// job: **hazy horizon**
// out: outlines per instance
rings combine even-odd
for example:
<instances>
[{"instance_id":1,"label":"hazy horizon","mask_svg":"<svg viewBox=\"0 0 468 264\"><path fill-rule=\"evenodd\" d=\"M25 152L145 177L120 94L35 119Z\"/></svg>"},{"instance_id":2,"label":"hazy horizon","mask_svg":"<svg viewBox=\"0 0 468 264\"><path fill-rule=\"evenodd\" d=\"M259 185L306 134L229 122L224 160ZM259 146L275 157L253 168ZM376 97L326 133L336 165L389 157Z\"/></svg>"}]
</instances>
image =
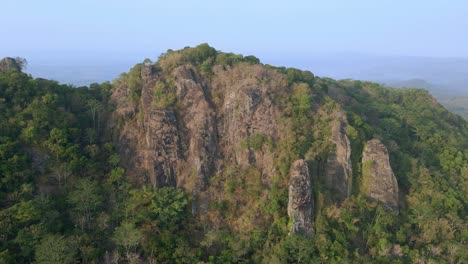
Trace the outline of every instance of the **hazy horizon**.
<instances>
[{"instance_id":1,"label":"hazy horizon","mask_svg":"<svg viewBox=\"0 0 468 264\"><path fill-rule=\"evenodd\" d=\"M383 56L360 53L328 53L324 54L312 54L305 56L287 56L267 57L255 54L263 63L278 66L294 67L305 70L309 70L319 77L328 77L336 79L351 79L372 81L390 84L415 79L421 79L448 91L448 95L463 95L468 94L468 89L465 88L468 81L468 59L460 58L435 58L408 56ZM111 56L100 54L95 55L89 54L79 57L74 56L52 57L34 57L26 58L29 64L25 71L34 77L38 77L57 80L62 83L78 86L88 85L95 82L111 81L118 77L120 73L126 72L137 63L142 62L144 58L157 59L161 52L156 55L132 54L116 54L119 56Z\"/></svg>"}]
</instances>

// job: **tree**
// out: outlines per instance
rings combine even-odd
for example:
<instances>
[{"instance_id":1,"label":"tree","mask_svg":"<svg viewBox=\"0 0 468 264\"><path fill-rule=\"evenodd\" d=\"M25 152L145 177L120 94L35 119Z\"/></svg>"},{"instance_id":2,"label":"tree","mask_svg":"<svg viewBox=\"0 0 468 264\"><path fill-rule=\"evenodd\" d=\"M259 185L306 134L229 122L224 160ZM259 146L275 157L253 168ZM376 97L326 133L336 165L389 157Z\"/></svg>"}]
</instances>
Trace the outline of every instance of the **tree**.
<instances>
[{"instance_id":1,"label":"tree","mask_svg":"<svg viewBox=\"0 0 468 264\"><path fill-rule=\"evenodd\" d=\"M20 69L21 70L23 70L27 67L28 63L26 59L21 57L15 57L15 60Z\"/></svg>"},{"instance_id":2,"label":"tree","mask_svg":"<svg viewBox=\"0 0 468 264\"><path fill-rule=\"evenodd\" d=\"M101 118L103 110L103 106L101 102L95 99L90 99L92 100L89 100L87 104L88 104L89 111L91 115L93 122L93 127L96 132L97 135L100 127Z\"/></svg>"},{"instance_id":3,"label":"tree","mask_svg":"<svg viewBox=\"0 0 468 264\"><path fill-rule=\"evenodd\" d=\"M68 201L72 206L74 212L78 215L78 219L80 226L82 230L88 225L90 220L92 216L95 212L98 207L102 204L102 198L99 191L97 182L86 178L78 180L74 188L68 195Z\"/></svg>"},{"instance_id":4,"label":"tree","mask_svg":"<svg viewBox=\"0 0 468 264\"><path fill-rule=\"evenodd\" d=\"M188 201L183 191L179 189L175 188L166 187L157 190L156 194L152 200L151 205L152 211L156 214L156 218L166 227L173 228L184 220L186 215L186 208L188 204Z\"/></svg>"},{"instance_id":5,"label":"tree","mask_svg":"<svg viewBox=\"0 0 468 264\"><path fill-rule=\"evenodd\" d=\"M35 257L38 264L66 264L75 262L76 251L74 247L69 243L70 239L60 235L55 235L49 234L44 237L40 242L36 249Z\"/></svg>"},{"instance_id":6,"label":"tree","mask_svg":"<svg viewBox=\"0 0 468 264\"><path fill-rule=\"evenodd\" d=\"M66 182L68 178L71 174L72 172L70 168L66 162L57 162L53 168L52 167L53 175L56 179L57 179L59 187L62 187L62 183L66 183Z\"/></svg>"},{"instance_id":7,"label":"tree","mask_svg":"<svg viewBox=\"0 0 468 264\"><path fill-rule=\"evenodd\" d=\"M245 55L244 60L247 62L251 64L260 64L260 60L256 57L252 55L248 55L250 56L246 56Z\"/></svg>"},{"instance_id":8,"label":"tree","mask_svg":"<svg viewBox=\"0 0 468 264\"><path fill-rule=\"evenodd\" d=\"M120 226L116 228L113 237L113 241L118 245L123 247L125 251L127 259L130 259L130 256L131 250L135 251L139 243L139 242L142 238L142 233L136 228L134 223L128 222L123 222Z\"/></svg>"}]
</instances>

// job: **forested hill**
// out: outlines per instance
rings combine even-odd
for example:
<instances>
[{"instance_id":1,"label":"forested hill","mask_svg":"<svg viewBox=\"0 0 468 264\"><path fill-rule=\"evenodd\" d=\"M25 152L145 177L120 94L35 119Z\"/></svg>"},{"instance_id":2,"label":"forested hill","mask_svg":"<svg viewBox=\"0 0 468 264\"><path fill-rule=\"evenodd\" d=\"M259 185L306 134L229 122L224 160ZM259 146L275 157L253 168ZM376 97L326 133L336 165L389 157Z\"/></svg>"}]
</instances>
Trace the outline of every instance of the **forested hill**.
<instances>
[{"instance_id":1,"label":"forested hill","mask_svg":"<svg viewBox=\"0 0 468 264\"><path fill-rule=\"evenodd\" d=\"M333 263L467 263L468 127L468 122L449 112L424 90L384 88L375 83L356 81L338 81L314 76L311 72L262 64L257 58L218 51L206 44L197 47L163 53L155 63L148 59L138 64L112 82L75 88L49 80L35 79L21 71L24 62L9 58L0 62L0 263Z\"/></svg>"}]
</instances>

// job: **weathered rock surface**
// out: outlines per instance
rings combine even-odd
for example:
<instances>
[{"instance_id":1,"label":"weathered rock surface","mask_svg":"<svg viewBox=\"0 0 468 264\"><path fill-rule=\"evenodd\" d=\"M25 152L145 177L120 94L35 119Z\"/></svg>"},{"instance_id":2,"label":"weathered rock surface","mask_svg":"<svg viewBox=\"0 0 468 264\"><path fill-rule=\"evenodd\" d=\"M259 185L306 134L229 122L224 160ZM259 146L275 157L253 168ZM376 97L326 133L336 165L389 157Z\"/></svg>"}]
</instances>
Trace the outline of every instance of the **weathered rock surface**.
<instances>
[{"instance_id":1,"label":"weathered rock surface","mask_svg":"<svg viewBox=\"0 0 468 264\"><path fill-rule=\"evenodd\" d=\"M273 103L280 90L284 91L287 86L286 77L275 71L269 70L259 65L242 64L230 67L214 69L215 73L210 81L202 76L195 67L188 65L180 66L171 71L170 76L165 76L151 65L141 66L141 79L138 86L141 94L138 102L132 99L132 92L124 81L114 89L111 102L116 106L111 123L119 129L116 141L122 158L122 164L127 170L132 182L137 184L152 183L155 187L166 186L177 186L192 190L194 194L203 191L210 177L228 165L243 167L256 166L262 173L262 177L266 182L275 173L274 155L265 147L254 148L245 143L252 137L259 136L267 140L274 141L279 139L279 128L277 121L280 116L278 107ZM176 106L167 108L154 107L154 87L158 81L163 81L173 88L177 98Z\"/></svg>"},{"instance_id":2,"label":"weathered rock surface","mask_svg":"<svg viewBox=\"0 0 468 264\"><path fill-rule=\"evenodd\" d=\"M199 190L204 188L207 182L209 176L213 174L217 148L217 140L216 121L214 108L210 100L210 95L206 89L207 85L191 66L181 66L174 70L173 75L177 89L178 102L185 108L181 112L180 129L180 133L185 149L185 153L186 167L178 177L178 186L185 186L188 184L192 184L195 190ZM191 176L196 176L191 183L190 181Z\"/></svg>"},{"instance_id":3,"label":"weathered rock surface","mask_svg":"<svg viewBox=\"0 0 468 264\"><path fill-rule=\"evenodd\" d=\"M350 142L346 134L346 127L348 124L345 113L340 111L337 114L331 129L331 142L336 146L335 152L330 155L327 161L325 180L326 184L332 191L335 196L341 201L348 197L350 193L349 188L352 172L352 164L350 159L351 155L351 151Z\"/></svg>"},{"instance_id":4,"label":"weathered rock surface","mask_svg":"<svg viewBox=\"0 0 468 264\"><path fill-rule=\"evenodd\" d=\"M292 164L290 173L289 190L288 214L292 222L292 224L290 232L296 234L310 235L313 233L313 229L312 225L314 201L313 200L310 178L307 163L303 160L297 160Z\"/></svg>"},{"instance_id":5,"label":"weathered rock surface","mask_svg":"<svg viewBox=\"0 0 468 264\"><path fill-rule=\"evenodd\" d=\"M387 149L379 140L374 139L366 143L364 150L362 160L363 167L362 192L370 198L380 202L392 209L398 210L398 197L399 193L397 180L391 168Z\"/></svg>"},{"instance_id":6,"label":"weathered rock surface","mask_svg":"<svg viewBox=\"0 0 468 264\"><path fill-rule=\"evenodd\" d=\"M118 86L114 92L111 99L116 108L113 114L113 127L119 127L117 140L123 166L127 169L131 182L141 185L147 183L151 184L156 187L173 186L177 185L177 165L182 157L179 134L178 121L175 111L170 109L153 107L152 103L153 99L153 88L156 82L161 77L154 73L151 66L145 66L141 71L141 91L140 106L137 110L137 104L130 99L130 89L124 84Z\"/></svg>"},{"instance_id":7,"label":"weathered rock surface","mask_svg":"<svg viewBox=\"0 0 468 264\"><path fill-rule=\"evenodd\" d=\"M223 159L244 167L254 165L262 171L262 178L268 179L274 172L273 154L262 148L257 150L244 143L253 137L260 137L276 142L279 138L279 127L277 123L280 113L278 106L273 103L275 96L279 95L281 90L285 90L287 83L284 76L274 71L268 70L259 65L241 64L225 69L219 66L215 71L215 76L212 82L212 92L216 97L218 108L217 117L218 121L219 145Z\"/></svg>"},{"instance_id":8,"label":"weathered rock surface","mask_svg":"<svg viewBox=\"0 0 468 264\"><path fill-rule=\"evenodd\" d=\"M0 71L4 71L11 70L21 71L21 67L20 66L16 60L10 57L6 57L0 60Z\"/></svg>"}]
</instances>

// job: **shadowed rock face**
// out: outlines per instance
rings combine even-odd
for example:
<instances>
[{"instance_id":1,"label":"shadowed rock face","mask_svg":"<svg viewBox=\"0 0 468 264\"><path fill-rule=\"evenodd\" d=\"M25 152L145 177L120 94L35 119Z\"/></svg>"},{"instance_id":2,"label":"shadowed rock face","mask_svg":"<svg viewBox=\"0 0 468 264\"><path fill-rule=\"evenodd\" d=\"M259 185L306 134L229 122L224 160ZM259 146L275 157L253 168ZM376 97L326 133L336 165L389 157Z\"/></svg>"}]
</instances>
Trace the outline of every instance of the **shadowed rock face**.
<instances>
[{"instance_id":1,"label":"shadowed rock face","mask_svg":"<svg viewBox=\"0 0 468 264\"><path fill-rule=\"evenodd\" d=\"M136 104L130 100L130 88L122 84L116 88L111 98L113 104L117 106L113 114L113 122L110 126L115 126L120 122L117 140L120 154L122 158L122 165L127 169L133 183L138 185L145 184L150 184L156 187L171 186L175 186L177 182L177 173L176 169L180 159L182 156L177 117L175 112L171 109L152 107L153 93L153 88L155 84L161 77L153 72L152 66L146 66L141 71L141 91L140 106L138 110Z\"/></svg>"},{"instance_id":2,"label":"shadowed rock face","mask_svg":"<svg viewBox=\"0 0 468 264\"><path fill-rule=\"evenodd\" d=\"M362 192L370 198L380 202L392 209L398 210L398 183L390 165L388 153L386 148L378 139L373 139L367 143L364 149L362 161L363 167Z\"/></svg>"},{"instance_id":3,"label":"shadowed rock face","mask_svg":"<svg viewBox=\"0 0 468 264\"><path fill-rule=\"evenodd\" d=\"M348 123L344 112L338 112L332 127L332 135L331 140L336 147L335 152L328 158L326 170L326 183L338 198L341 201L345 199L349 196L349 186L352 173L352 167L350 158L351 152L350 142L346 134L346 127Z\"/></svg>"},{"instance_id":4,"label":"shadowed rock face","mask_svg":"<svg viewBox=\"0 0 468 264\"><path fill-rule=\"evenodd\" d=\"M307 163L303 160L297 160L292 165L290 173L289 191L288 214L292 222L291 233L297 234L310 235L313 233L312 222L313 217L312 213L314 204L313 201L311 185Z\"/></svg>"},{"instance_id":5,"label":"shadowed rock face","mask_svg":"<svg viewBox=\"0 0 468 264\"><path fill-rule=\"evenodd\" d=\"M6 57L0 60L0 71L4 71L11 70L21 71L21 67L20 66L15 59L14 59L10 57Z\"/></svg>"}]
</instances>

